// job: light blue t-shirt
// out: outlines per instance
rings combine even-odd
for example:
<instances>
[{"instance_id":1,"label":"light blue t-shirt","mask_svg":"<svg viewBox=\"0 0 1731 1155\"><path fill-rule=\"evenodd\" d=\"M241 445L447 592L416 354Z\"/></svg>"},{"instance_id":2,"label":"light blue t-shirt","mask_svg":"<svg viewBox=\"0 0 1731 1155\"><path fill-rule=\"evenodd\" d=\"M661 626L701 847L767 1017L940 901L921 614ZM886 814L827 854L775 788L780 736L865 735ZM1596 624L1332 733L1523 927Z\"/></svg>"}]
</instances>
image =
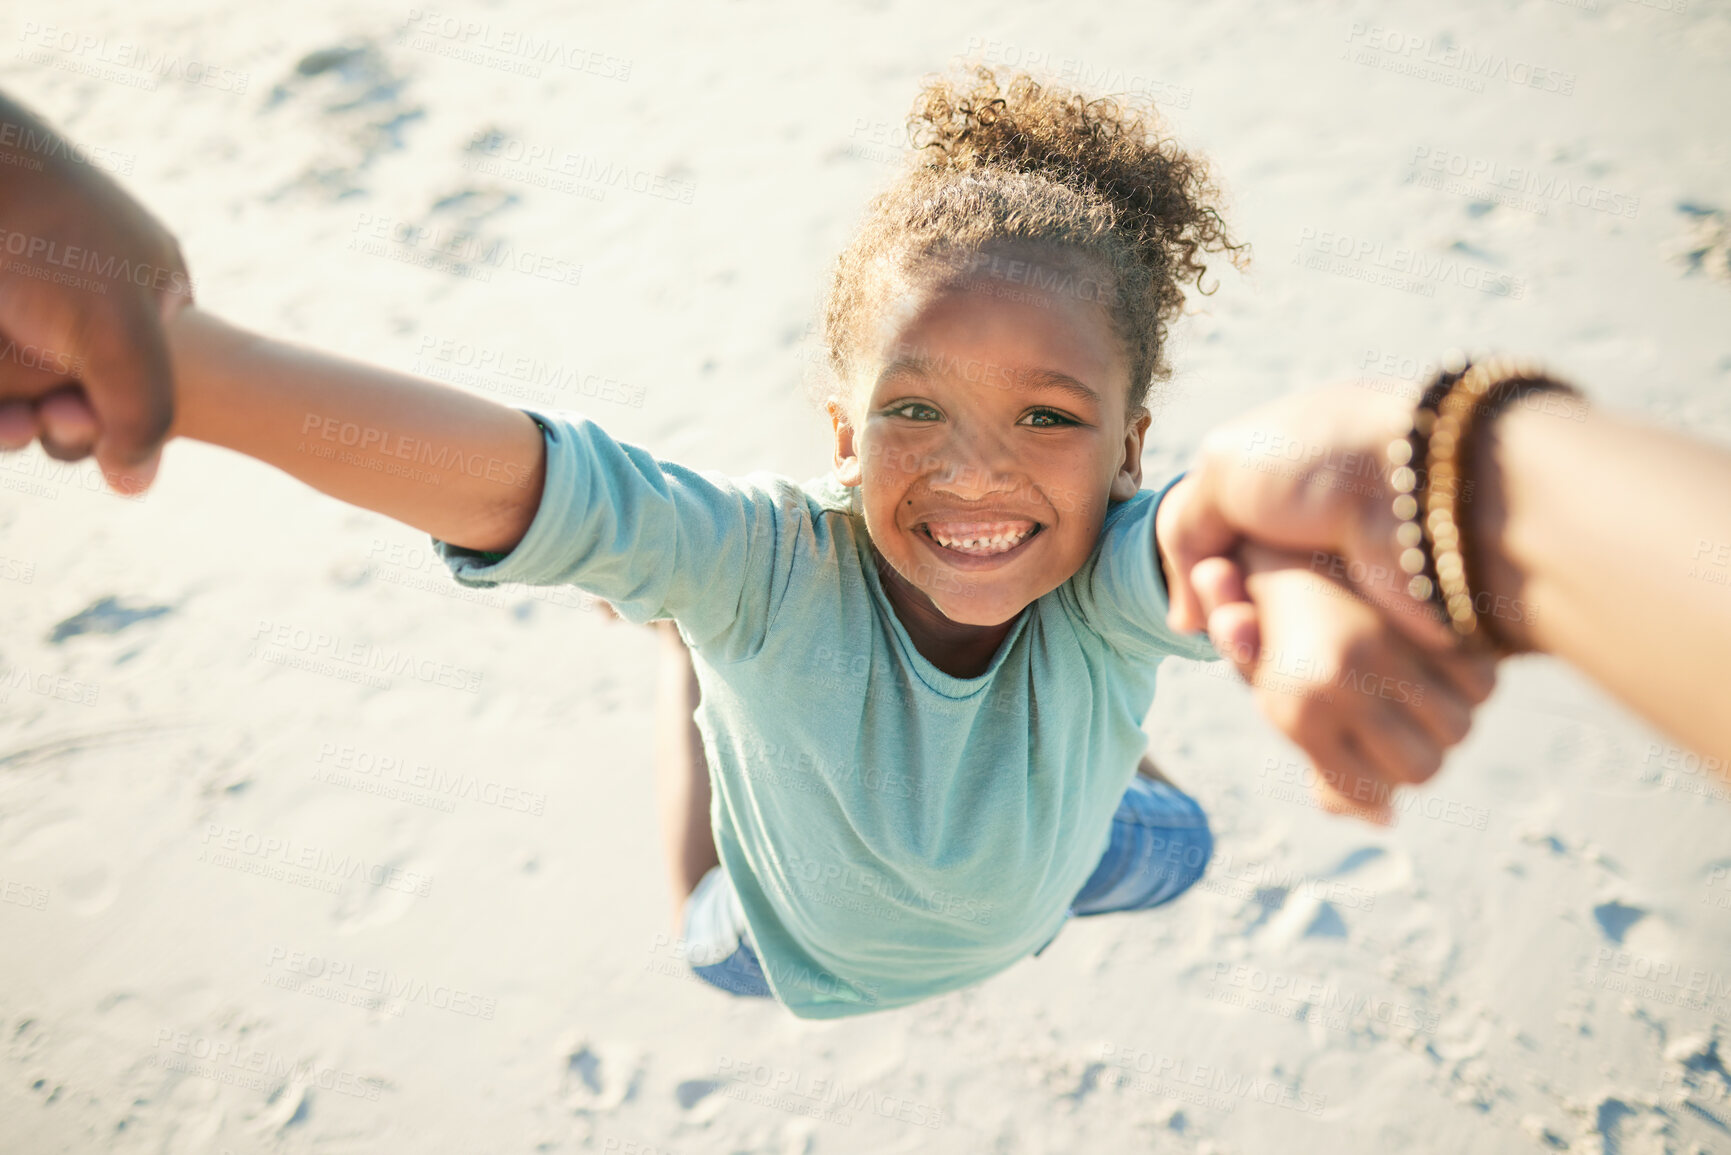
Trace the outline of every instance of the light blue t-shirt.
<instances>
[{"instance_id":1,"label":"light blue t-shirt","mask_svg":"<svg viewBox=\"0 0 1731 1155\"><path fill-rule=\"evenodd\" d=\"M1112 816L1147 745L1141 724L1153 700L1156 668L1166 654L1214 659L1206 637L1177 635L1166 627L1167 598L1152 534L1159 492L1145 490L1109 509L1097 547L1073 578L1025 608L982 676L953 678L918 653L884 593L854 491L831 477L805 484L762 472L734 478L689 469L614 439L581 415L527 411L543 424L547 458L543 500L523 540L503 558L433 542L463 585L570 583L607 600L630 622L673 617L691 650L703 697L697 720L712 773L712 830L772 991L797 1017L824 1019L902 1006L984 980L1049 942L1107 847Z\"/></svg>"}]
</instances>

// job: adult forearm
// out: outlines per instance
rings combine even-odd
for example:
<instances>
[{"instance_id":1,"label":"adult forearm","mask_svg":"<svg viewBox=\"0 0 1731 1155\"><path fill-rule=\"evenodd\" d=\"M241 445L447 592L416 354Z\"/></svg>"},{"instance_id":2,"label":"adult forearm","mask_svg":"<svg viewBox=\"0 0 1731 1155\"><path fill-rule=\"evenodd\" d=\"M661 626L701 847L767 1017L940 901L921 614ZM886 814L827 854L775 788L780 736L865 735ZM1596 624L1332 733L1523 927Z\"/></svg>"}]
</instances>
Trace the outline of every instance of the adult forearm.
<instances>
[{"instance_id":1,"label":"adult forearm","mask_svg":"<svg viewBox=\"0 0 1731 1155\"><path fill-rule=\"evenodd\" d=\"M1731 754L1731 584L1731 454L1705 443L1632 422L1593 407L1582 422L1518 405L1495 421L1479 440L1479 477L1469 516L1470 538L1485 560L1482 578L1491 597L1518 598L1530 612L1497 619L1497 625L1522 645L1566 659L1657 724L1704 752Z\"/></svg>"},{"instance_id":2,"label":"adult forearm","mask_svg":"<svg viewBox=\"0 0 1731 1155\"><path fill-rule=\"evenodd\" d=\"M480 550L507 551L521 539L538 508L545 468L542 433L525 413L451 387L264 338L230 326L197 309L189 309L171 325L169 337L176 381L177 407L172 434L223 446L266 462L343 501L380 512L455 545Z\"/></svg>"}]
</instances>

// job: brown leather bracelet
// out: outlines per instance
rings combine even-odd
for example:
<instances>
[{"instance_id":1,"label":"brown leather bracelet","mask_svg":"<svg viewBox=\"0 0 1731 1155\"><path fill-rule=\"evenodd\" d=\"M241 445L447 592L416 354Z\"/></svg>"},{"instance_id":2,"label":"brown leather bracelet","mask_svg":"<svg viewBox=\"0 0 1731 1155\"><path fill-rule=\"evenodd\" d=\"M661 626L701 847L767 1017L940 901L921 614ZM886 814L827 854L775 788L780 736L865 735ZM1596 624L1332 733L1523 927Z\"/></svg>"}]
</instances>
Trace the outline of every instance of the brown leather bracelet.
<instances>
[{"instance_id":1,"label":"brown leather bracelet","mask_svg":"<svg viewBox=\"0 0 1731 1155\"><path fill-rule=\"evenodd\" d=\"M1494 614L1481 606L1473 591L1484 592L1481 550L1467 548L1464 503L1470 500L1479 465L1472 450L1477 435L1511 404L1535 392L1550 390L1580 396L1577 389L1548 375L1538 362L1527 358L1495 357L1479 363L1469 363L1440 399L1426 444L1424 485L1420 497L1423 508L1423 533L1444 615L1464 649L1507 654L1517 650L1494 624Z\"/></svg>"}]
</instances>

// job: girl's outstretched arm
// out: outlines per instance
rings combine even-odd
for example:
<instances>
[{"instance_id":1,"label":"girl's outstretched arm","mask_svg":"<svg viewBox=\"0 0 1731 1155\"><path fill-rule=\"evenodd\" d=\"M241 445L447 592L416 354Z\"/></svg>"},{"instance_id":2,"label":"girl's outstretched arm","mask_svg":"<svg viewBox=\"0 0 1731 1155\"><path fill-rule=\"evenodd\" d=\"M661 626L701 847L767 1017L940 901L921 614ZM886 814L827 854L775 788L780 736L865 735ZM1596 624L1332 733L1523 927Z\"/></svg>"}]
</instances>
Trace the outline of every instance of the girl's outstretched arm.
<instances>
[{"instance_id":1,"label":"girl's outstretched arm","mask_svg":"<svg viewBox=\"0 0 1731 1155\"><path fill-rule=\"evenodd\" d=\"M523 538L539 506L545 471L543 435L525 412L438 383L351 361L243 331L191 306L170 324L169 343L177 394L171 434L230 448L274 466L345 502L383 513L453 545L489 552L508 552Z\"/></svg>"}]
</instances>

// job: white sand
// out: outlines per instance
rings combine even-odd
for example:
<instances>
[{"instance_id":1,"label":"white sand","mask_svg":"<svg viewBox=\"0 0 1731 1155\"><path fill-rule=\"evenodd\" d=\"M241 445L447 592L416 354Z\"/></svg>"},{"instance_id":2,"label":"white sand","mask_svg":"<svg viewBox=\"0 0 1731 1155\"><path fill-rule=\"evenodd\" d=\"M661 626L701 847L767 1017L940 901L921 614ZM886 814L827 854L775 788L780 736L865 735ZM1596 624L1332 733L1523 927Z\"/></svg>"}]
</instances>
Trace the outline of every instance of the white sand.
<instances>
[{"instance_id":1,"label":"white sand","mask_svg":"<svg viewBox=\"0 0 1731 1155\"><path fill-rule=\"evenodd\" d=\"M142 504L95 493L93 466L0 457L0 1150L11 1152L1044 1152L1731 1151L1731 1080L1720 1060L1731 1001L1731 809L1724 780L1666 769L1666 744L1566 671L1540 661L1509 667L1471 737L1395 830L1322 815L1303 799L1295 757L1220 670L1173 661L1149 725L1154 753L1212 814L1218 855L1205 882L1169 909L1071 924L1052 948L978 988L891 1013L819 1025L697 983L670 946L651 785L655 644L557 594L464 595L411 529L340 505L237 455L181 442ZM451 15L597 53L589 70L505 71L502 49L454 59L436 30L399 44L407 9L85 1L14 9L5 86L94 147L181 236L205 303L239 322L406 369L449 342L625 383L638 406L567 391L549 404L586 410L619 435L696 466L811 476L827 467L821 427L801 396L814 302L853 218L879 180L918 78L971 47L1010 62L1036 50L1099 87L1152 86L1184 142L1211 153L1257 261L1184 325L1172 398L1151 432L1150 483L1177 466L1209 423L1268 397L1458 343L1541 352L1605 402L1731 439L1731 287L1708 274L1723 245L1728 200L1731 19L1701 0L1392 6L1182 5L879 5L593 6L593 15L521 0ZM251 656L263 622L481 675L475 694L403 673L375 688ZM497 269L487 281L367 251L373 220L479 232L556 271L582 265L576 286ZM548 187L463 167L485 132L630 172L624 184ZM1407 180L1420 151L1516 183L1507 200ZM1388 67L1443 54L1442 37L1503 71L1486 79L1446 62L1429 81ZM1399 248L1455 264L1396 288L1366 282ZM1342 275L1304 266L1327 232L1367 249ZM370 44L344 71L294 77L308 53ZM371 967L401 995L381 1010L348 1003ZM1410 57L1353 22L1439 39ZM124 46L180 68L147 91ZM366 788L412 789L420 764L448 787L388 798ZM244 870L305 854L319 865L274 877ZM111 597L85 631L55 641L56 626ZM503 400L518 382L470 367ZM1500 275L1519 298L1463 286ZM385 883L329 873L345 858Z\"/></svg>"}]
</instances>

